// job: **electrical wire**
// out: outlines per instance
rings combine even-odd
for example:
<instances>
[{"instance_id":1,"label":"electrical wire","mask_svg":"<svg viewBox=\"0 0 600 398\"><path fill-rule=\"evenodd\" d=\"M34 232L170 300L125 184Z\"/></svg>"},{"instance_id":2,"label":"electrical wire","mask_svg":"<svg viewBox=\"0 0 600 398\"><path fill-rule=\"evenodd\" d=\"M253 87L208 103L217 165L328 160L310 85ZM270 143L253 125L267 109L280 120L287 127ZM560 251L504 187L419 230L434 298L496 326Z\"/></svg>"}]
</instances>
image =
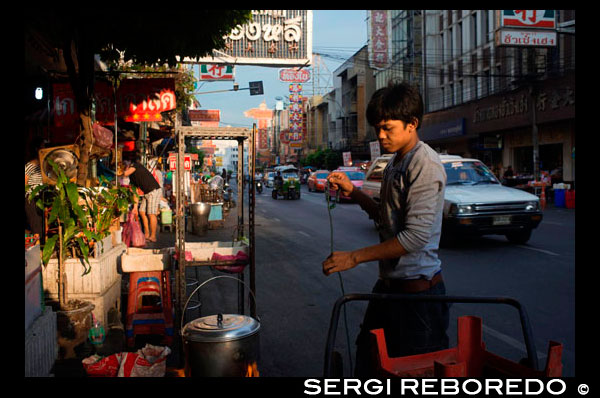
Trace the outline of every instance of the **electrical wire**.
<instances>
[{"instance_id":1,"label":"electrical wire","mask_svg":"<svg viewBox=\"0 0 600 398\"><path fill-rule=\"evenodd\" d=\"M330 226L330 257L333 252L333 224L332 220L331 211L335 206L335 203L330 206L329 183L327 180L325 187L326 191L325 193ZM353 375L352 357L347 318L346 306L344 305L343 309L344 313L344 319L346 336L350 368L350 375ZM337 272L339 279L341 291L343 297L345 295L345 291L342 277L341 272ZM339 202L339 188L336 192L336 198L335 202Z\"/></svg>"}]
</instances>

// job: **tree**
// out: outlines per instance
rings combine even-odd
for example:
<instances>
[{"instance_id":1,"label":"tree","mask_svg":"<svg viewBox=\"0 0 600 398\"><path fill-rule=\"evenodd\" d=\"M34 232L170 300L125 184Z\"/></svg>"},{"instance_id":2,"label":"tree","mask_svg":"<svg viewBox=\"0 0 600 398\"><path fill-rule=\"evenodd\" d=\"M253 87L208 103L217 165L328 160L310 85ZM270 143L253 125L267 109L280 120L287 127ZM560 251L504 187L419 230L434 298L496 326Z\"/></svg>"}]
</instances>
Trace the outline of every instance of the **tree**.
<instances>
[{"instance_id":1,"label":"tree","mask_svg":"<svg viewBox=\"0 0 600 398\"><path fill-rule=\"evenodd\" d=\"M77 185L84 185L87 175L89 156L93 144L91 110L95 82L94 55L98 53L103 60L116 62L120 59L142 65L163 65L176 66L178 57L202 57L208 55L214 49L224 48L225 38L236 25L242 25L251 18L250 10L196 10L192 12L186 7L177 6L156 12L152 7L134 12L114 9L110 7L99 7L84 10L78 9L67 12L53 7L49 9L42 10L37 7L28 10L25 28L39 32L55 47L61 51L80 116L80 161L77 177Z\"/></svg>"}]
</instances>

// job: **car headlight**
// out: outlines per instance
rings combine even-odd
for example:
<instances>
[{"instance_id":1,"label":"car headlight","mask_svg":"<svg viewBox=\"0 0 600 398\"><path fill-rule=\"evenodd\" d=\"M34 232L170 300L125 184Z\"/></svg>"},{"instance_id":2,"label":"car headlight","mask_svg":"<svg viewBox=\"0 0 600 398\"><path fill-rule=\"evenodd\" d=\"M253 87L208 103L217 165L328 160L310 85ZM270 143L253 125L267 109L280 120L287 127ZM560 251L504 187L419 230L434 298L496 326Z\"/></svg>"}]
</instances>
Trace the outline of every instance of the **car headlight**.
<instances>
[{"instance_id":1,"label":"car headlight","mask_svg":"<svg viewBox=\"0 0 600 398\"><path fill-rule=\"evenodd\" d=\"M525 211L538 211L540 207L539 202L540 201L530 201L532 202L527 202L525 209Z\"/></svg>"},{"instance_id":2,"label":"car headlight","mask_svg":"<svg viewBox=\"0 0 600 398\"><path fill-rule=\"evenodd\" d=\"M470 215L474 214L474 209L473 205L467 204L452 204L450 208L449 213L452 215Z\"/></svg>"}]
</instances>

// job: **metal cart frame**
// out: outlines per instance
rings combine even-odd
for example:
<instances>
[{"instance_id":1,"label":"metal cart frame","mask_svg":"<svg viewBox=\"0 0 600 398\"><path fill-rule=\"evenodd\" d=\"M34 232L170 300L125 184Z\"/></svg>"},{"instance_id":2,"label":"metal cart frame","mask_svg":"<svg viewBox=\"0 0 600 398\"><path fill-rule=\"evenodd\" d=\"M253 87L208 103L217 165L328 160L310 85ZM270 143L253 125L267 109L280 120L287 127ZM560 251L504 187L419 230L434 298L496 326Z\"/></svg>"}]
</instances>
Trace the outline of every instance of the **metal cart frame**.
<instances>
[{"instance_id":1,"label":"metal cart frame","mask_svg":"<svg viewBox=\"0 0 600 398\"><path fill-rule=\"evenodd\" d=\"M255 146L256 124L252 129L244 128L236 128L181 126L181 115L177 114L175 126L175 132L177 139L178 154L177 158L176 181L177 187L175 221L176 228L175 245L178 255L178 266L175 272L175 295L177 304L176 309L176 324L180 325L184 315L184 304L186 300L186 268L192 266L221 265L231 265L227 262L209 261L211 262L187 261L185 257L185 183L184 179L185 173L183 169L186 137L195 137L212 140L216 139L237 140L238 148L237 189L238 187L237 212L238 221L237 228L237 238L240 239L243 235L245 225L249 225L249 259L250 289L255 295L255 247L254 216L255 199L254 184L255 158ZM244 225L244 205L243 194L244 165L243 146L245 140L249 140L249 172L251 176L249 194L249 223ZM238 307L240 315L244 313L244 272L238 273L238 278L242 283L238 283ZM253 300L250 307L251 316L256 318L256 304Z\"/></svg>"}]
</instances>

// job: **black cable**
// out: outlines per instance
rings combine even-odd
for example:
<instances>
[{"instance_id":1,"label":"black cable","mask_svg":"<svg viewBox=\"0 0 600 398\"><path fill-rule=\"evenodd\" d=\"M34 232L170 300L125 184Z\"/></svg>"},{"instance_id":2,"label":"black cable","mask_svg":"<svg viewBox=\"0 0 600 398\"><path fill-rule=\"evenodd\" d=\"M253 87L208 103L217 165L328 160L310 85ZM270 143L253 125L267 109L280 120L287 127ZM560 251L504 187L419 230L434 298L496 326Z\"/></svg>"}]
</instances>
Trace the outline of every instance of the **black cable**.
<instances>
[{"instance_id":1,"label":"black cable","mask_svg":"<svg viewBox=\"0 0 600 398\"><path fill-rule=\"evenodd\" d=\"M335 207L335 203L332 205L330 205L329 187L329 183L327 180L325 187L326 190L325 195L326 196L328 213L330 225L330 255L333 254L333 226L331 214L331 210ZM350 342L347 317L346 306L344 306L344 320L348 351L349 360L350 368L350 375L354 374L353 373L352 358L352 352ZM345 296L345 291L342 277L341 272L337 272L339 279L342 296ZM339 188L336 192L336 202L340 203L339 202Z\"/></svg>"}]
</instances>

